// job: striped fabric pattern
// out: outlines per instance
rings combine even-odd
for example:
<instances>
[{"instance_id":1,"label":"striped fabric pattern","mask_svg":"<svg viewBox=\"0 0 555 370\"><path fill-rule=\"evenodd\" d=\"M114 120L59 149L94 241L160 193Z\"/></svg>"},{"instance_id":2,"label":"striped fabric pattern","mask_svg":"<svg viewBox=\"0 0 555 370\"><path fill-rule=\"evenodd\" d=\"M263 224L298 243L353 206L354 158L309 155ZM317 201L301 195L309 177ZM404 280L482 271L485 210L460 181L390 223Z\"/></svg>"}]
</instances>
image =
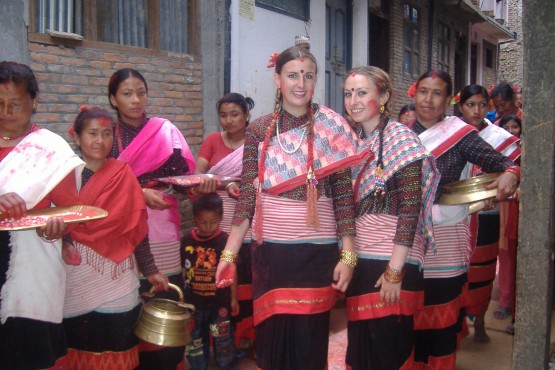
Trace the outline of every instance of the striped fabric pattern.
<instances>
[{"instance_id":1,"label":"striped fabric pattern","mask_svg":"<svg viewBox=\"0 0 555 370\"><path fill-rule=\"evenodd\" d=\"M332 199L322 196L318 200L317 204L320 226L317 230L306 226L306 202L288 199L262 192L262 203L264 208L263 217L263 235L265 241L289 244L312 243L333 243L337 242L336 222ZM253 220L252 228L254 229L256 222L256 215Z\"/></svg>"},{"instance_id":2,"label":"striped fabric pattern","mask_svg":"<svg viewBox=\"0 0 555 370\"><path fill-rule=\"evenodd\" d=\"M225 232L229 234L231 230L231 226L237 200L232 198L228 194L226 190L220 190L216 193L218 193L222 199L223 203L223 210L224 210L221 222L220 223L220 228ZM245 236L244 242L250 242L252 237L251 234L251 229L249 228Z\"/></svg>"},{"instance_id":3,"label":"striped fabric pattern","mask_svg":"<svg viewBox=\"0 0 555 370\"><path fill-rule=\"evenodd\" d=\"M372 259L389 260L393 251L393 242L395 235L398 218L397 216L381 214L366 214L356 219L356 226L357 234L355 238L355 247L359 258ZM421 234L417 233L412 247L407 258L407 262L422 267L424 259L424 250L423 246L424 240Z\"/></svg>"},{"instance_id":4,"label":"striped fabric pattern","mask_svg":"<svg viewBox=\"0 0 555 370\"><path fill-rule=\"evenodd\" d=\"M157 242L150 242L151 248L152 253L154 257L156 265L161 273L168 275L172 275L180 273L181 269L180 242L179 240L176 241L155 243Z\"/></svg>"},{"instance_id":5,"label":"striped fabric pattern","mask_svg":"<svg viewBox=\"0 0 555 370\"><path fill-rule=\"evenodd\" d=\"M452 226L448 226L434 225L434 231L436 251L427 253L424 262L424 278L443 278L459 276L467 270L471 252L470 238L468 222L468 218Z\"/></svg>"},{"instance_id":6,"label":"striped fabric pattern","mask_svg":"<svg viewBox=\"0 0 555 370\"><path fill-rule=\"evenodd\" d=\"M91 257L97 261L103 260L103 265L92 266L85 260L95 252L83 244L76 243L76 247L82 256L83 262L78 266L67 265L66 292L64 306L64 318L72 317L103 309L113 312L125 312L139 304L139 298L138 291L139 283L134 256L129 257L130 261L125 260L122 264L127 264L133 267L120 273L117 279L113 278L112 272L116 269L113 262L98 255Z\"/></svg>"}]
</instances>

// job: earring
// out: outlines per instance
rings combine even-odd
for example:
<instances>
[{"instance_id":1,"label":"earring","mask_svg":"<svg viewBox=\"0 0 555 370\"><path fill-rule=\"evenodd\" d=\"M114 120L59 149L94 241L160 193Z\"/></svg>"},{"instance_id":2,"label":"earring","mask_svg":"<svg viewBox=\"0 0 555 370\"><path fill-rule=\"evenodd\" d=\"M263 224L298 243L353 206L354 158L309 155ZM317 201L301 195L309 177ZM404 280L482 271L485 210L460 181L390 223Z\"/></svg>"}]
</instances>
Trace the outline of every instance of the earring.
<instances>
[{"instance_id":1,"label":"earring","mask_svg":"<svg viewBox=\"0 0 555 370\"><path fill-rule=\"evenodd\" d=\"M33 103L33 111L35 112L37 109L37 103L35 103L37 102Z\"/></svg>"},{"instance_id":2,"label":"earring","mask_svg":"<svg viewBox=\"0 0 555 370\"><path fill-rule=\"evenodd\" d=\"M379 109L379 113L382 114L383 114L385 110L385 106L382 104Z\"/></svg>"}]
</instances>

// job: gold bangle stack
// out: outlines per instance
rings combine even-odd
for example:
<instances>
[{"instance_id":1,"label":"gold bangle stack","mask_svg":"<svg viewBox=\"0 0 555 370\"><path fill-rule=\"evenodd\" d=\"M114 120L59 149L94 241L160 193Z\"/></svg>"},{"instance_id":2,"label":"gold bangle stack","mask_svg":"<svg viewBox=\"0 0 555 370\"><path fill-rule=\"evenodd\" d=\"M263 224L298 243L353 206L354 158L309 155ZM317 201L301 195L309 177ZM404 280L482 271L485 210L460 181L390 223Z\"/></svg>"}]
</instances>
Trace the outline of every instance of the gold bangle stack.
<instances>
[{"instance_id":1,"label":"gold bangle stack","mask_svg":"<svg viewBox=\"0 0 555 370\"><path fill-rule=\"evenodd\" d=\"M223 261L231 263L236 263L238 258L238 252L235 252L230 250L224 249L221 254L220 261Z\"/></svg>"},{"instance_id":2,"label":"gold bangle stack","mask_svg":"<svg viewBox=\"0 0 555 370\"><path fill-rule=\"evenodd\" d=\"M384 276L385 280L389 282L394 284L399 283L403 280L405 274L405 270L404 269L400 270L392 269L388 263L384 272Z\"/></svg>"},{"instance_id":3,"label":"gold bangle stack","mask_svg":"<svg viewBox=\"0 0 555 370\"><path fill-rule=\"evenodd\" d=\"M340 261L346 265L352 268L355 268L357 264L358 260L358 255L354 252L346 250L342 250L340 256Z\"/></svg>"}]
</instances>

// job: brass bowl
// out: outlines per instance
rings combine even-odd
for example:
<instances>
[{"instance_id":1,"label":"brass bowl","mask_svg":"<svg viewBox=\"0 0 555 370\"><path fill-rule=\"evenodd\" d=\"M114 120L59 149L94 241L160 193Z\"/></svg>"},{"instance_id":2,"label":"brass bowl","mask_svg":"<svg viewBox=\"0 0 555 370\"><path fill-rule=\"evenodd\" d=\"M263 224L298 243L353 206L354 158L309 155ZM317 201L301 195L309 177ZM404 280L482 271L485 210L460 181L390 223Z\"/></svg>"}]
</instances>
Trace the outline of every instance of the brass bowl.
<instances>
[{"instance_id":1,"label":"brass bowl","mask_svg":"<svg viewBox=\"0 0 555 370\"><path fill-rule=\"evenodd\" d=\"M497 194L497 188L491 189L485 189L485 187L495 181L502 173L492 173L473 177L455 182L444 186L443 193L439 201L440 204L450 205L454 205L472 203L487 199L494 198Z\"/></svg>"}]
</instances>

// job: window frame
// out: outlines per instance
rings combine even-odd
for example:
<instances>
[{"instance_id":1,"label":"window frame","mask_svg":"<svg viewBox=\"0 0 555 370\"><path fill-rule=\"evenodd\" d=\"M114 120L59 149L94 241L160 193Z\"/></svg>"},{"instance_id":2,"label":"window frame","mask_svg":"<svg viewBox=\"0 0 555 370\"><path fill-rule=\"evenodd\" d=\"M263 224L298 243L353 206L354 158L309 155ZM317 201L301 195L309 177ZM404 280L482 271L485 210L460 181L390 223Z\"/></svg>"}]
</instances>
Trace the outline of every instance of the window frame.
<instances>
[{"instance_id":1,"label":"window frame","mask_svg":"<svg viewBox=\"0 0 555 370\"><path fill-rule=\"evenodd\" d=\"M413 76L418 76L420 72L421 42L421 14L420 9L410 4L407 3L402 6L403 14L403 74ZM409 70L408 72L405 63L405 55L408 51L409 55ZM410 32L410 45L407 44L407 32ZM408 18L405 9L407 6L409 9L409 16ZM415 11L417 19L416 22L412 19ZM413 47L417 44L417 48Z\"/></svg>"},{"instance_id":2,"label":"window frame","mask_svg":"<svg viewBox=\"0 0 555 370\"><path fill-rule=\"evenodd\" d=\"M255 6L281 14L297 19L307 22L310 20L310 0L283 0L278 2L282 7L277 6L274 1L270 0L255 0ZM297 14L292 10L290 4L286 1L290 1L292 3L298 3L304 1L304 10L306 14Z\"/></svg>"},{"instance_id":3,"label":"window frame","mask_svg":"<svg viewBox=\"0 0 555 370\"><path fill-rule=\"evenodd\" d=\"M42 43L50 45L59 45L71 47L94 48L106 51L121 52L133 55L143 55L182 58L188 58L192 56L196 58L200 58L200 7L199 0L188 0L188 25L187 29L188 37L188 52L184 53L164 50L160 50L160 39L159 35L160 29L160 0L147 0L147 7L149 16L147 26L149 30L159 30L156 32L149 32L147 37L149 47L147 48L122 44L118 44L104 41L98 41L96 22L96 0L83 0L83 6L84 10L83 19L83 40L79 40L55 36L35 31L38 27L37 16L37 4L38 0L29 0L29 24L28 38L29 42Z\"/></svg>"},{"instance_id":4,"label":"window frame","mask_svg":"<svg viewBox=\"0 0 555 370\"><path fill-rule=\"evenodd\" d=\"M438 69L449 73L450 66L450 62L451 30L447 23L440 21L438 24L438 36L437 40L438 44L438 56L437 61L438 65ZM446 59L443 58L445 49L446 51ZM444 35L446 31L447 35Z\"/></svg>"},{"instance_id":5,"label":"window frame","mask_svg":"<svg viewBox=\"0 0 555 370\"><path fill-rule=\"evenodd\" d=\"M491 69L495 69L496 51L496 47L492 44L484 40L483 45L483 67L486 68ZM492 53L491 54L491 59L488 64L488 52Z\"/></svg>"}]
</instances>

